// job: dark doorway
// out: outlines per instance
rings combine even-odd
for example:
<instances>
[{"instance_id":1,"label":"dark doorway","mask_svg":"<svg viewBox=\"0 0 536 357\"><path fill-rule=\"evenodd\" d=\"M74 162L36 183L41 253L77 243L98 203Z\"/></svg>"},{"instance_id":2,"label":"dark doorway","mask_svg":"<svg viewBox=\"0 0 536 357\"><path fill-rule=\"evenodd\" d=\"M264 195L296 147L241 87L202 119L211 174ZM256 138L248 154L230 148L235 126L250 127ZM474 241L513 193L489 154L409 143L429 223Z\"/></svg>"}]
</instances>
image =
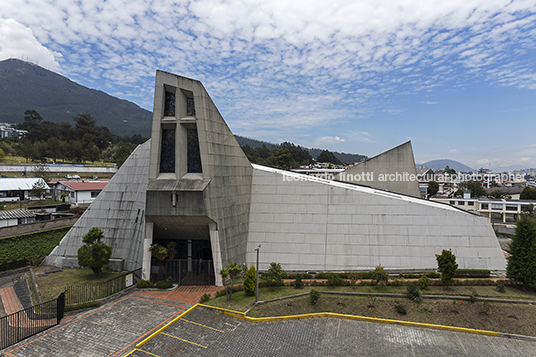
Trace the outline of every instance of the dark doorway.
<instances>
[{"instance_id":1,"label":"dark doorway","mask_svg":"<svg viewBox=\"0 0 536 357\"><path fill-rule=\"evenodd\" d=\"M165 246L171 241L175 242L177 247L175 255L173 259L169 259L159 260L152 257L151 279L154 281L164 280L168 279L177 284L182 285L215 285L215 277L212 258L211 244L209 240L155 240L155 243Z\"/></svg>"}]
</instances>

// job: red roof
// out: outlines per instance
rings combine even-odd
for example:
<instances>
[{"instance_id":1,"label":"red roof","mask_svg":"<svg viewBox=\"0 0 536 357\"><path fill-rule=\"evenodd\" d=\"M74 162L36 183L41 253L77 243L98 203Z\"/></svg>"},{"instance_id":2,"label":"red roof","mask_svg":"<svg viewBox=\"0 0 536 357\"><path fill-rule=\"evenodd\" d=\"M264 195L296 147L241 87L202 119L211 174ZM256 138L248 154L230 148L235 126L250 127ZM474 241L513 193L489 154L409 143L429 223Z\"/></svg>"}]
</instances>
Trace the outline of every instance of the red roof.
<instances>
[{"instance_id":1,"label":"red roof","mask_svg":"<svg viewBox=\"0 0 536 357\"><path fill-rule=\"evenodd\" d=\"M75 191L100 191L107 185L108 181L60 181L60 183L69 187Z\"/></svg>"}]
</instances>

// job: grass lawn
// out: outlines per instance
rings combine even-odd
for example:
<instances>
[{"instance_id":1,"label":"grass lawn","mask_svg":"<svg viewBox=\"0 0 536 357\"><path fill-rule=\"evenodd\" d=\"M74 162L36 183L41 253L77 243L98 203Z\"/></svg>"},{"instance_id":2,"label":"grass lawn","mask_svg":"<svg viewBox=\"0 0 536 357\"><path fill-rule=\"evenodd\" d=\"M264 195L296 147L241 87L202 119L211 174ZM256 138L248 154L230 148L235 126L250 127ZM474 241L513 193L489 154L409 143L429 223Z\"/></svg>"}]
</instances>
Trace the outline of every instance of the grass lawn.
<instances>
[{"instance_id":1,"label":"grass lawn","mask_svg":"<svg viewBox=\"0 0 536 357\"><path fill-rule=\"evenodd\" d=\"M242 291L233 293L232 302L227 302L225 296L209 300L205 304L242 312L251 309L249 315L253 317L292 315L321 312L331 312L354 315L454 326L536 336L536 305L500 303L484 301L471 302L456 300L439 300L425 299L422 303L418 304L405 297L397 298L357 296L336 296L323 294L316 305L309 304L309 296L299 297L267 303L253 307L256 296L249 296ZM480 298L493 298L536 301L536 293L522 291L508 286L505 293L498 292L494 286L453 286L448 289L438 286L431 286L429 290L424 291L424 295L440 295L469 296L473 294ZM259 301L309 292L313 288L319 291L341 291L368 293L391 293L406 294L406 286L388 286L378 289L369 286L341 287L307 286L302 289L286 286L276 288L272 291L267 288L259 288ZM398 312L397 305L406 310L406 315Z\"/></svg>"},{"instance_id":2,"label":"grass lawn","mask_svg":"<svg viewBox=\"0 0 536 357\"><path fill-rule=\"evenodd\" d=\"M36 277L36 281L43 301L47 301L56 298L60 293L64 291L67 286L74 285L80 285L88 283L97 283L109 280L120 275L125 274L120 272L103 271L102 277L98 277L89 269L63 269L63 272L54 273L44 277ZM54 268L47 266L41 266L33 269L36 275L45 271L43 270Z\"/></svg>"}]
</instances>

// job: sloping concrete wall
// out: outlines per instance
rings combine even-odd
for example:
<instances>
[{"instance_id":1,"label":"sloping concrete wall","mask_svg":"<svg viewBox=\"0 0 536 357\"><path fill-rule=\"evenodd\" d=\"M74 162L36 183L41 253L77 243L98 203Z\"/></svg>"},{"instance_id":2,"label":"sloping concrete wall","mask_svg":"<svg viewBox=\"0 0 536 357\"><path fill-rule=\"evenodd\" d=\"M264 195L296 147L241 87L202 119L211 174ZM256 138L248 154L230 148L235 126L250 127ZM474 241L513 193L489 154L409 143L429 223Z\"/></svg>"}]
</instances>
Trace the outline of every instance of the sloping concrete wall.
<instances>
[{"instance_id":1,"label":"sloping concrete wall","mask_svg":"<svg viewBox=\"0 0 536 357\"><path fill-rule=\"evenodd\" d=\"M487 219L446 205L360 186L339 182L316 179L303 175L254 165L247 261L249 265L256 262L256 254L253 250L261 243L260 269L267 269L270 262L280 262L284 269L291 271L357 271L372 270L380 263L387 269L406 270L425 270L438 268L435 254L440 254L443 249L452 249L460 268L505 270L506 262L492 228Z\"/></svg>"},{"instance_id":2,"label":"sloping concrete wall","mask_svg":"<svg viewBox=\"0 0 536 357\"><path fill-rule=\"evenodd\" d=\"M95 200L51 253L45 258L44 265L52 265L60 267L70 267L77 266L77 251L83 245L82 240L83 236L93 227L101 228L104 233L104 242L113 248L112 258L123 261L122 268L126 270L133 270L141 267L142 255L142 245L145 232L145 204L148 176L150 145L150 140L138 146L129 157Z\"/></svg>"},{"instance_id":3,"label":"sloping concrete wall","mask_svg":"<svg viewBox=\"0 0 536 357\"><path fill-rule=\"evenodd\" d=\"M336 179L340 181L369 186L375 188L387 191L409 195L415 197L420 197L418 181L416 177L416 169L411 142L407 142L356 165L339 174Z\"/></svg>"}]
</instances>

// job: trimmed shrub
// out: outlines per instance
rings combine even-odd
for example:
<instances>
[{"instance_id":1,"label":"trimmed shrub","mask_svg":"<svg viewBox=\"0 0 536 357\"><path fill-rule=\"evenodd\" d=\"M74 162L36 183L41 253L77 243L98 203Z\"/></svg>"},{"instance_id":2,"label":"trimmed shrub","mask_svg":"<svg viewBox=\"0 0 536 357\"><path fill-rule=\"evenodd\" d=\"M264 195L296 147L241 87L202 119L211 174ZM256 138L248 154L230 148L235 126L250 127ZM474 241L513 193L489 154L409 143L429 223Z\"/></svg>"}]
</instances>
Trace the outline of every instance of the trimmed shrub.
<instances>
[{"instance_id":1,"label":"trimmed shrub","mask_svg":"<svg viewBox=\"0 0 536 357\"><path fill-rule=\"evenodd\" d=\"M316 304L320 297L321 293L318 291L314 289L312 289L309 294L309 301L311 305L312 305Z\"/></svg>"},{"instance_id":2,"label":"trimmed shrub","mask_svg":"<svg viewBox=\"0 0 536 357\"><path fill-rule=\"evenodd\" d=\"M102 304L101 303L97 301L90 301L92 302L79 303L81 304L67 305L65 307L65 312L78 310L91 308L98 307Z\"/></svg>"},{"instance_id":3,"label":"trimmed shrub","mask_svg":"<svg viewBox=\"0 0 536 357\"><path fill-rule=\"evenodd\" d=\"M283 277L283 279L295 279L299 277L299 278L304 279L312 279L313 276L311 274L305 273L285 273Z\"/></svg>"},{"instance_id":4,"label":"trimmed shrub","mask_svg":"<svg viewBox=\"0 0 536 357\"><path fill-rule=\"evenodd\" d=\"M489 278L490 276L490 270L482 269L457 269L455 275L456 278Z\"/></svg>"},{"instance_id":5,"label":"trimmed shrub","mask_svg":"<svg viewBox=\"0 0 536 357\"><path fill-rule=\"evenodd\" d=\"M440 278L440 273L436 272L428 272L423 274L429 277L429 278L434 279Z\"/></svg>"},{"instance_id":6,"label":"trimmed shrub","mask_svg":"<svg viewBox=\"0 0 536 357\"><path fill-rule=\"evenodd\" d=\"M505 287L504 282L499 280L499 281L496 282L496 290L502 293L505 293L506 291Z\"/></svg>"},{"instance_id":7,"label":"trimmed shrub","mask_svg":"<svg viewBox=\"0 0 536 357\"><path fill-rule=\"evenodd\" d=\"M167 280L161 280L157 282L155 286L159 289L168 289L172 287L173 287L173 283L171 281Z\"/></svg>"},{"instance_id":8,"label":"trimmed shrub","mask_svg":"<svg viewBox=\"0 0 536 357\"><path fill-rule=\"evenodd\" d=\"M343 280L339 275L332 273L329 274L328 273L326 277L327 281L327 285L330 286L339 286L343 285Z\"/></svg>"},{"instance_id":9,"label":"trimmed shrub","mask_svg":"<svg viewBox=\"0 0 536 357\"><path fill-rule=\"evenodd\" d=\"M199 303L201 303L202 304L208 301L209 299L210 301L210 295L207 293L206 293L200 298Z\"/></svg>"},{"instance_id":10,"label":"trimmed shrub","mask_svg":"<svg viewBox=\"0 0 536 357\"><path fill-rule=\"evenodd\" d=\"M407 313L404 307L400 304L399 304L395 306L395 308L399 314L404 315L408 314Z\"/></svg>"},{"instance_id":11,"label":"trimmed shrub","mask_svg":"<svg viewBox=\"0 0 536 357\"><path fill-rule=\"evenodd\" d=\"M443 249L441 254L436 254L437 264L438 262L438 267L441 272L441 280L442 284L448 287L454 283L453 279L455 275L458 265L456 262L456 257L449 248L449 250Z\"/></svg>"},{"instance_id":12,"label":"trimmed shrub","mask_svg":"<svg viewBox=\"0 0 536 357\"><path fill-rule=\"evenodd\" d=\"M294 282L294 287L297 289L302 289L304 286L304 284L301 278L299 276L297 277L296 278Z\"/></svg>"},{"instance_id":13,"label":"trimmed shrub","mask_svg":"<svg viewBox=\"0 0 536 357\"><path fill-rule=\"evenodd\" d=\"M389 280L389 275L387 271L379 264L372 273L372 275L371 279L376 280L377 284L381 283L386 284Z\"/></svg>"},{"instance_id":14,"label":"trimmed shrub","mask_svg":"<svg viewBox=\"0 0 536 357\"><path fill-rule=\"evenodd\" d=\"M243 285L245 293L250 296L251 296L255 295L256 287L256 270L255 268L252 264L249 269L246 271L245 278Z\"/></svg>"},{"instance_id":15,"label":"trimmed shrub","mask_svg":"<svg viewBox=\"0 0 536 357\"><path fill-rule=\"evenodd\" d=\"M152 287L152 283L148 280L139 280L136 285L136 287L141 289L146 288L150 288Z\"/></svg>"},{"instance_id":16,"label":"trimmed shrub","mask_svg":"<svg viewBox=\"0 0 536 357\"><path fill-rule=\"evenodd\" d=\"M423 274L419 279L418 281L419 287L422 290L427 290L429 287L430 278L426 275Z\"/></svg>"}]
</instances>

